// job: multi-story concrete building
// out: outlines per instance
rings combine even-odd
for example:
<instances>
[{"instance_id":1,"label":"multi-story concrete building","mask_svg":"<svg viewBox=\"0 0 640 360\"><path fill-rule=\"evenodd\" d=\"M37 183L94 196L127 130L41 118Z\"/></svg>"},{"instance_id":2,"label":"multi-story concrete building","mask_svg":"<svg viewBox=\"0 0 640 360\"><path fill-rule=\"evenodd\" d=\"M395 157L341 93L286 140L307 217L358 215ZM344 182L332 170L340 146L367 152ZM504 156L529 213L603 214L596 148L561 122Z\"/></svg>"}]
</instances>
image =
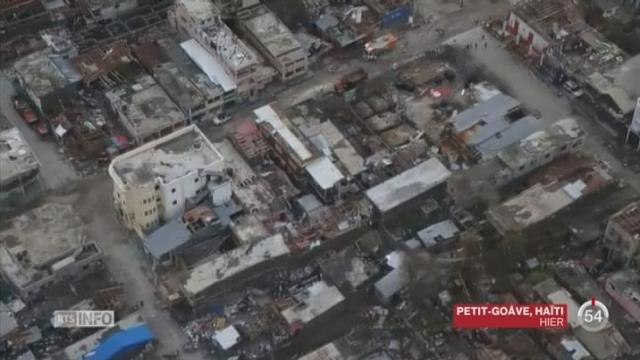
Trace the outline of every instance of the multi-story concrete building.
<instances>
[{"instance_id":1,"label":"multi-story concrete building","mask_svg":"<svg viewBox=\"0 0 640 360\"><path fill-rule=\"evenodd\" d=\"M606 275L604 279L604 289L636 322L640 323L640 274L633 270L626 270Z\"/></svg>"},{"instance_id":2,"label":"multi-story concrete building","mask_svg":"<svg viewBox=\"0 0 640 360\"><path fill-rule=\"evenodd\" d=\"M224 164L222 155L196 126L192 125L174 132L162 138L153 141L115 158L109 166L109 173L114 183L114 206L126 227L135 231L142 237L162 223L179 217L184 213L187 200L196 196L206 189L208 181L217 176L223 169Z\"/></svg>"},{"instance_id":3,"label":"multi-story concrete building","mask_svg":"<svg viewBox=\"0 0 640 360\"><path fill-rule=\"evenodd\" d=\"M232 142L245 157L250 160L257 159L265 155L270 151L262 132L255 123L249 120L244 120L244 121L237 123L229 135Z\"/></svg>"},{"instance_id":4,"label":"multi-story concrete building","mask_svg":"<svg viewBox=\"0 0 640 360\"><path fill-rule=\"evenodd\" d=\"M241 22L244 33L253 45L279 73L281 80L286 80L306 74L308 66L307 52L280 19L278 19L265 5L259 5L242 11Z\"/></svg>"},{"instance_id":5,"label":"multi-story concrete building","mask_svg":"<svg viewBox=\"0 0 640 360\"><path fill-rule=\"evenodd\" d=\"M203 86L196 75L202 75L199 70L195 69L199 74L195 74L177 66L176 62L169 58L162 46L155 43L148 43L132 47L132 52L167 94L179 107L192 124L211 121L222 111L223 103L223 89L208 81L210 86ZM189 59L184 59L189 63Z\"/></svg>"},{"instance_id":6,"label":"multi-story concrete building","mask_svg":"<svg viewBox=\"0 0 640 360\"><path fill-rule=\"evenodd\" d=\"M141 144L152 139L158 138L171 132L187 123L188 119L166 93L154 80L151 76L145 75L136 78L133 84L124 84L105 93L107 99L122 125L136 143Z\"/></svg>"},{"instance_id":7,"label":"multi-story concrete building","mask_svg":"<svg viewBox=\"0 0 640 360\"><path fill-rule=\"evenodd\" d=\"M74 97L76 94L77 86L82 78L80 73L78 73L68 60L63 57L54 55L45 50L31 54L15 62L14 67L17 80L20 88L29 98L40 113L47 114L55 112L60 104L60 100Z\"/></svg>"},{"instance_id":8,"label":"multi-story concrete building","mask_svg":"<svg viewBox=\"0 0 640 360\"><path fill-rule=\"evenodd\" d=\"M0 239L0 265L4 278L8 280L10 284L23 300L30 300L37 296L41 290L56 283L79 279L101 269L103 253L96 243L88 239L82 221L71 205L53 203L44 205L13 219L7 228L3 230Z\"/></svg>"},{"instance_id":9,"label":"multi-story concrete building","mask_svg":"<svg viewBox=\"0 0 640 360\"><path fill-rule=\"evenodd\" d=\"M11 204L14 200L21 199L26 195L30 195L33 189L40 189L41 187L39 180L40 165L33 154L29 146L22 137L19 130L13 126L3 130L4 122L9 120L4 119L0 119L0 204L4 209L5 203Z\"/></svg>"},{"instance_id":10,"label":"multi-story concrete building","mask_svg":"<svg viewBox=\"0 0 640 360\"><path fill-rule=\"evenodd\" d=\"M210 0L178 0L173 9L169 11L170 22L183 34L192 37L181 44L184 50L208 77L223 88L226 96L236 96L240 99L252 98L272 80L275 74L275 70L261 65L257 56L247 45L242 42L222 20L219 9Z\"/></svg>"},{"instance_id":11,"label":"multi-story concrete building","mask_svg":"<svg viewBox=\"0 0 640 360\"><path fill-rule=\"evenodd\" d=\"M635 201L616 213L609 220L604 235L605 246L610 250L610 257L622 260L625 264L629 264L634 257L640 252L640 202Z\"/></svg>"},{"instance_id":12,"label":"multi-story concrete building","mask_svg":"<svg viewBox=\"0 0 640 360\"><path fill-rule=\"evenodd\" d=\"M517 142L512 144L501 150L492 158L468 169L454 173L448 184L448 189L451 196L457 204L465 204L474 200L481 199L494 190L541 167L562 156L580 151L582 147L584 132L574 118L565 118L555 122L547 129L535 132Z\"/></svg>"}]
</instances>

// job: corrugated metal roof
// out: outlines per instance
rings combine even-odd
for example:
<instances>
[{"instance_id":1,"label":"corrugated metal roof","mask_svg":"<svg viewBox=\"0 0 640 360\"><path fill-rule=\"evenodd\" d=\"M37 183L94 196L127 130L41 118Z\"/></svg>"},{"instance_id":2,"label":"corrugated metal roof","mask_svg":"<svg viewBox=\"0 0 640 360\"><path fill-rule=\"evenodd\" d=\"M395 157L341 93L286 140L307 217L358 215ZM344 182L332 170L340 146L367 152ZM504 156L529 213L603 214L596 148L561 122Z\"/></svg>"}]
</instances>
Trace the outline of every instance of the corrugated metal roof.
<instances>
[{"instance_id":1,"label":"corrugated metal roof","mask_svg":"<svg viewBox=\"0 0 640 360\"><path fill-rule=\"evenodd\" d=\"M112 360L136 348L140 348L149 342L155 339L155 337L148 325L144 324L126 329L115 333L102 342L93 350L84 356L84 360Z\"/></svg>"},{"instance_id":2,"label":"corrugated metal roof","mask_svg":"<svg viewBox=\"0 0 640 360\"><path fill-rule=\"evenodd\" d=\"M451 176L451 172L436 158L431 158L400 174L366 191L366 196L376 207L381 212L387 212L443 183Z\"/></svg>"},{"instance_id":3,"label":"corrugated metal roof","mask_svg":"<svg viewBox=\"0 0 640 360\"><path fill-rule=\"evenodd\" d=\"M158 259L168 253L189 241L192 235L187 226L183 223L181 219L174 219L151 233L144 241L144 247L154 258Z\"/></svg>"},{"instance_id":4,"label":"corrugated metal roof","mask_svg":"<svg viewBox=\"0 0 640 360\"><path fill-rule=\"evenodd\" d=\"M195 40L191 39L181 43L180 45L188 55L208 77L213 82L221 86L225 92L235 90L237 86L233 78L227 74L222 64Z\"/></svg>"},{"instance_id":5,"label":"corrugated metal roof","mask_svg":"<svg viewBox=\"0 0 640 360\"><path fill-rule=\"evenodd\" d=\"M266 105L254 110L254 113L257 117L256 122L260 123L264 122L269 123L275 132L279 134L282 139L286 142L288 146L298 157L303 163L312 157L311 153L300 140L289 128L283 121L271 105Z\"/></svg>"},{"instance_id":6,"label":"corrugated metal roof","mask_svg":"<svg viewBox=\"0 0 640 360\"><path fill-rule=\"evenodd\" d=\"M339 182L345 178L340 171L331 161L328 157L324 156L310 162L305 168L316 184L320 186L324 190L328 190L334 187Z\"/></svg>"},{"instance_id":7,"label":"corrugated metal roof","mask_svg":"<svg viewBox=\"0 0 640 360\"><path fill-rule=\"evenodd\" d=\"M381 295L386 299L390 298L397 293L409 283L410 278L408 273L403 269L398 268L393 270L386 275L377 282L376 282L374 286L377 292Z\"/></svg>"},{"instance_id":8,"label":"corrugated metal roof","mask_svg":"<svg viewBox=\"0 0 640 360\"><path fill-rule=\"evenodd\" d=\"M500 127L506 125L502 122L497 120L501 119L506 123L504 116L512 109L522 104L517 99L502 93L501 93L492 97L488 100L479 103L470 108L459 113L455 118L453 122L457 132L461 132L467 130L478 123L480 120L484 120L488 126L493 127L497 126Z\"/></svg>"},{"instance_id":9,"label":"corrugated metal roof","mask_svg":"<svg viewBox=\"0 0 640 360\"><path fill-rule=\"evenodd\" d=\"M456 235L459 231L458 227L450 220L446 220L441 222L433 224L421 230L417 233L418 238L424 243L426 247L434 246L440 241L450 239Z\"/></svg>"},{"instance_id":10,"label":"corrugated metal roof","mask_svg":"<svg viewBox=\"0 0 640 360\"><path fill-rule=\"evenodd\" d=\"M492 135L476 145L477 150L482 153L483 158L489 158L495 156L502 150L511 145L544 128L543 122L532 116L526 116L514 123L510 124L504 129Z\"/></svg>"}]
</instances>

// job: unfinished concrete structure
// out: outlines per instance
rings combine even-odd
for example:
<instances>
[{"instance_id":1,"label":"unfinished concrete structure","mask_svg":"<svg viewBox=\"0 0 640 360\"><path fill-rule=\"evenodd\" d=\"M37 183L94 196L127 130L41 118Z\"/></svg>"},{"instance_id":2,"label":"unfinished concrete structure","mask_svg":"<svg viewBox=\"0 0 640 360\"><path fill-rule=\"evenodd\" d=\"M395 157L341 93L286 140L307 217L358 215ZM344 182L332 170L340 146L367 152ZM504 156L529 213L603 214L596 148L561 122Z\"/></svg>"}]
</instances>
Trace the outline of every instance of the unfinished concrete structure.
<instances>
[{"instance_id":1,"label":"unfinished concrete structure","mask_svg":"<svg viewBox=\"0 0 640 360\"><path fill-rule=\"evenodd\" d=\"M279 73L281 80L286 80L304 75L308 67L307 51L303 48L287 27L276 16L273 12L263 5L259 5L248 9L243 10L241 23L245 33L252 43L268 61Z\"/></svg>"},{"instance_id":2,"label":"unfinished concrete structure","mask_svg":"<svg viewBox=\"0 0 640 360\"><path fill-rule=\"evenodd\" d=\"M120 122L134 141L139 144L155 139L172 132L177 128L185 125L188 119L151 76L145 75L139 77L131 84L124 84L110 91L105 94Z\"/></svg>"},{"instance_id":3,"label":"unfinished concrete structure","mask_svg":"<svg viewBox=\"0 0 640 360\"><path fill-rule=\"evenodd\" d=\"M588 169L579 168L560 181L556 179L546 183L537 183L516 196L490 208L487 212L487 218L497 231L504 236L508 234L520 232L533 225L539 223L573 204L583 197L596 192L611 182L612 178L604 169L597 165L594 165Z\"/></svg>"},{"instance_id":4,"label":"unfinished concrete structure","mask_svg":"<svg viewBox=\"0 0 640 360\"><path fill-rule=\"evenodd\" d=\"M188 74L177 66L167 55L164 50L160 45L153 43L148 43L132 47L132 51L136 57L151 74L157 82L182 111L189 121L198 123L212 121L222 110L224 103L222 96L224 92L222 88L211 83L212 87L203 87L194 74ZM189 75L193 75L190 79Z\"/></svg>"},{"instance_id":5,"label":"unfinished concrete structure","mask_svg":"<svg viewBox=\"0 0 640 360\"><path fill-rule=\"evenodd\" d=\"M574 118L566 118L557 121L547 129L535 132L521 140L506 147L498 152L496 156L466 170L455 172L448 183L448 189L449 193L457 204L465 204L476 199L482 199L491 191L496 189L547 164L560 156L577 152L581 150L584 136L584 132Z\"/></svg>"},{"instance_id":6,"label":"unfinished concrete structure","mask_svg":"<svg viewBox=\"0 0 640 360\"><path fill-rule=\"evenodd\" d=\"M194 124L114 158L109 167L109 173L114 183L114 205L119 215L127 228L134 230L141 236L158 226L161 222L174 219L183 214L187 199L192 198L205 189L209 180L223 170L223 157Z\"/></svg>"},{"instance_id":7,"label":"unfinished concrete structure","mask_svg":"<svg viewBox=\"0 0 640 360\"><path fill-rule=\"evenodd\" d=\"M7 129L0 131L0 203L10 199L17 195L24 195L27 188L31 185L39 182L40 165L17 128L12 127Z\"/></svg>"},{"instance_id":8,"label":"unfinished concrete structure","mask_svg":"<svg viewBox=\"0 0 640 360\"><path fill-rule=\"evenodd\" d=\"M260 64L257 56L248 46L244 44L222 20L220 16L220 11L210 0L178 0L169 14L170 22L182 33L188 35L191 39L182 43L182 47L192 59L212 81L222 86L226 94L236 96L240 99L252 98L271 81L275 73L273 69L264 67Z\"/></svg>"},{"instance_id":9,"label":"unfinished concrete structure","mask_svg":"<svg viewBox=\"0 0 640 360\"><path fill-rule=\"evenodd\" d=\"M609 257L623 261L627 266L640 251L640 202L636 201L626 206L611 217L608 222L604 235L605 246L610 250Z\"/></svg>"},{"instance_id":10,"label":"unfinished concrete structure","mask_svg":"<svg viewBox=\"0 0 640 360\"><path fill-rule=\"evenodd\" d=\"M29 55L19 60L14 64L14 68L17 79L20 86L36 107L40 113L45 114L52 112L59 106L59 100L63 98L74 96L76 86L81 79L81 75L73 67L68 60L62 57L50 55L45 51L41 51Z\"/></svg>"},{"instance_id":11,"label":"unfinished concrete structure","mask_svg":"<svg viewBox=\"0 0 640 360\"><path fill-rule=\"evenodd\" d=\"M268 142L274 150L274 155L281 166L290 174L298 174L311 159L313 159L313 154L292 130L289 121L277 108L276 104L270 104L254 109L255 121L265 134Z\"/></svg>"},{"instance_id":12,"label":"unfinished concrete structure","mask_svg":"<svg viewBox=\"0 0 640 360\"><path fill-rule=\"evenodd\" d=\"M191 270L182 284L182 289L188 301L192 306L196 306L199 302L206 299L211 293L215 286L222 282L231 278L235 275L266 263L270 261L289 254L290 250L287 246L283 237L281 234L276 234L253 244L248 244L227 252L199 265Z\"/></svg>"},{"instance_id":13,"label":"unfinished concrete structure","mask_svg":"<svg viewBox=\"0 0 640 360\"><path fill-rule=\"evenodd\" d=\"M49 203L28 212L12 220L2 232L0 243L0 265L4 276L23 299L28 300L36 296L44 288L59 282L76 280L88 275L102 268L102 261L103 253L96 243L88 239L85 230L84 225L72 206L64 204Z\"/></svg>"}]
</instances>

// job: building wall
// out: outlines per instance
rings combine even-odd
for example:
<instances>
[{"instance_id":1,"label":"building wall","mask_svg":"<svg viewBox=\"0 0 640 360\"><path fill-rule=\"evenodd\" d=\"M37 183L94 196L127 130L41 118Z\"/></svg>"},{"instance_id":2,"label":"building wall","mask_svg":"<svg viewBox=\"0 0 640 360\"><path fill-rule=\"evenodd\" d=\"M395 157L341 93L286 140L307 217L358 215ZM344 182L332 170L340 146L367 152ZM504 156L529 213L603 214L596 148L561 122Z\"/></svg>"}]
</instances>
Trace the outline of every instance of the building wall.
<instances>
[{"instance_id":1,"label":"building wall","mask_svg":"<svg viewBox=\"0 0 640 360\"><path fill-rule=\"evenodd\" d=\"M539 53L541 53L550 45L544 36L541 35L513 12L511 12L507 21L505 30L507 31L516 37L516 42L519 43L523 41L530 43L530 53L534 50Z\"/></svg>"},{"instance_id":2,"label":"building wall","mask_svg":"<svg viewBox=\"0 0 640 360\"><path fill-rule=\"evenodd\" d=\"M140 229L143 230L151 229L158 225L160 222L162 212L161 203L159 203L157 193L155 189L155 183L150 183L143 186L130 186L122 184L118 181L114 181L114 205L119 215L127 228L134 230Z\"/></svg>"},{"instance_id":3,"label":"building wall","mask_svg":"<svg viewBox=\"0 0 640 360\"><path fill-rule=\"evenodd\" d=\"M304 75L306 73L308 66L308 62L306 50L301 47L281 55L275 56L269 51L267 47L263 45L260 39L252 32L250 28L243 23L244 34L250 39L252 45L256 47L260 52L278 72L281 80L285 81L286 80Z\"/></svg>"},{"instance_id":4,"label":"building wall","mask_svg":"<svg viewBox=\"0 0 640 360\"><path fill-rule=\"evenodd\" d=\"M630 234L615 221L610 220L607 225L604 236L606 244L610 249L612 249L616 256L619 256L626 262L630 261L636 253L637 254L640 250L640 236Z\"/></svg>"},{"instance_id":5,"label":"building wall","mask_svg":"<svg viewBox=\"0 0 640 360\"><path fill-rule=\"evenodd\" d=\"M37 297L40 292L47 287L64 281L76 281L94 273L102 269L103 265L102 261L103 257L102 251L93 242L92 244L98 251L69 265L38 280L21 287L16 284L13 284L16 289L20 293L20 297L24 300L28 300Z\"/></svg>"},{"instance_id":6,"label":"building wall","mask_svg":"<svg viewBox=\"0 0 640 360\"><path fill-rule=\"evenodd\" d=\"M112 165L119 160L115 158L108 170L114 184L114 207L126 227L137 232L141 236L156 228L162 222L176 218L184 213L187 199L194 197L207 187L207 177L199 173L203 171L222 172L224 165L223 160L213 162L207 166L199 169L192 169L188 173L169 182L165 182L157 178L145 184L124 184ZM209 141L204 139L207 144L202 146L214 147ZM120 156L127 156L126 153Z\"/></svg>"},{"instance_id":7,"label":"building wall","mask_svg":"<svg viewBox=\"0 0 640 360\"><path fill-rule=\"evenodd\" d=\"M269 152L269 148L263 135L259 128L256 125L251 131L245 130L237 130L232 133L230 137L233 143L245 157L251 160L262 156ZM254 124L247 124L246 128L252 127ZM238 127L243 126L240 123Z\"/></svg>"},{"instance_id":8,"label":"building wall","mask_svg":"<svg viewBox=\"0 0 640 360\"><path fill-rule=\"evenodd\" d=\"M619 284L611 278L607 278L605 281L605 291L628 313L640 324L640 294L638 293L635 294L635 300L630 293L624 293L625 288L621 288L621 284Z\"/></svg>"},{"instance_id":9,"label":"building wall","mask_svg":"<svg viewBox=\"0 0 640 360\"><path fill-rule=\"evenodd\" d=\"M228 74L233 78L237 85L237 89L233 92L242 99L250 99L256 96L258 91L262 90L271 79L262 79L257 69L257 64L245 67L237 70L228 64L226 59L220 55L212 46L212 42L209 36L200 29L203 24L189 14L185 6L179 1L177 1L174 9L169 12L170 23L174 24L178 30L196 40L202 46L224 66ZM202 21L207 22L222 21L218 15L212 14L211 18ZM227 25L222 25L229 33L233 32L225 26Z\"/></svg>"}]
</instances>

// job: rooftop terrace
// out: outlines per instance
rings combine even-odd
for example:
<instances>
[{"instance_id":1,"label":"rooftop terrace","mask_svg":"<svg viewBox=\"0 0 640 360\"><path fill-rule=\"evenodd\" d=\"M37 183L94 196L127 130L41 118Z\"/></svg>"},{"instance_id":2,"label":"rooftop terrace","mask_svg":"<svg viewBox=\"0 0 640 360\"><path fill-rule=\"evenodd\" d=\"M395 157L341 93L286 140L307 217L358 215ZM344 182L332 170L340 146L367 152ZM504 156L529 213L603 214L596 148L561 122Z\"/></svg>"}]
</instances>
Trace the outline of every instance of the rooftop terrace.
<instances>
[{"instance_id":1,"label":"rooftop terrace","mask_svg":"<svg viewBox=\"0 0 640 360\"><path fill-rule=\"evenodd\" d=\"M294 51L302 49L300 44L290 31L268 8L262 6L257 8L260 10L250 18L243 21L249 30L269 52L274 57L278 57Z\"/></svg>"},{"instance_id":2,"label":"rooftop terrace","mask_svg":"<svg viewBox=\"0 0 640 360\"><path fill-rule=\"evenodd\" d=\"M124 184L141 185L159 179L166 183L183 176L190 172L203 168L208 167L213 163L223 161L223 157L195 125L176 131L169 135L151 142L115 158L110 167Z\"/></svg>"},{"instance_id":3,"label":"rooftop terrace","mask_svg":"<svg viewBox=\"0 0 640 360\"><path fill-rule=\"evenodd\" d=\"M114 90L108 91L106 95L112 105L120 111L125 118L127 128L131 131L135 132L134 136L141 139L184 121L185 116L175 103L174 103L160 86L147 74L138 78L134 84L126 84Z\"/></svg>"}]
</instances>

